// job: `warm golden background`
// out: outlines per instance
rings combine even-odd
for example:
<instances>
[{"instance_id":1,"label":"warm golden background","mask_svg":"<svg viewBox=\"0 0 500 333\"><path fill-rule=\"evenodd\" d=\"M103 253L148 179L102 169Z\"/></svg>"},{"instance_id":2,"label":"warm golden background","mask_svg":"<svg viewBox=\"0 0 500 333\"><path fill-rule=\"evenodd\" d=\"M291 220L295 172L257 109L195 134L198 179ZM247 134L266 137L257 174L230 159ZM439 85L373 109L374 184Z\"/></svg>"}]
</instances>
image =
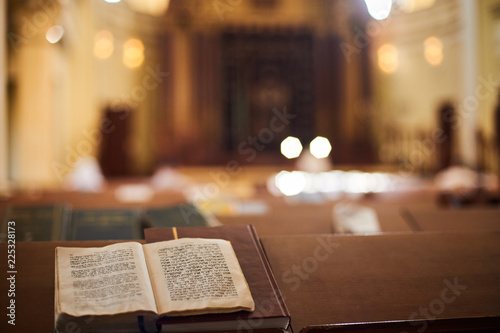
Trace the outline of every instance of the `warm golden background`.
<instances>
[{"instance_id":1,"label":"warm golden background","mask_svg":"<svg viewBox=\"0 0 500 333\"><path fill-rule=\"evenodd\" d=\"M99 160L106 176L149 176L161 166L225 165L234 159L241 165L288 167L289 163L279 152L280 141L289 135L298 137L304 146L317 135L327 137L334 147L329 159L334 166L403 171L421 175L432 175L450 162L493 173L498 171L494 115L498 100L498 81L500 77L500 0L393 0L391 14L385 20L375 20L368 11L366 2L359 0L123 0L117 3L95 0L7 0L1 6L3 42L1 46L0 143L0 181L2 189L59 187L81 158L91 156ZM258 137L274 117L285 109L296 117L280 131L274 131L252 154L248 137ZM438 111L445 102L454 104L456 113L449 117L454 140L444 140ZM442 141L450 142L451 159L444 163L439 154Z\"/></svg>"}]
</instances>

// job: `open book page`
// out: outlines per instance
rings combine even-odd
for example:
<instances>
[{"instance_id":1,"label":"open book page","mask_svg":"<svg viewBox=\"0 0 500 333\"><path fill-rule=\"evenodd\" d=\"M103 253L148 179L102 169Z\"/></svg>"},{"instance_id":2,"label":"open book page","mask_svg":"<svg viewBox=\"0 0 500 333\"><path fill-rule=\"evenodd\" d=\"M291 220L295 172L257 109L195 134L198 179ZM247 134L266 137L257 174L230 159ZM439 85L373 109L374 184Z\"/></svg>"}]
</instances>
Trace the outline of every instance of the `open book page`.
<instances>
[{"instance_id":1,"label":"open book page","mask_svg":"<svg viewBox=\"0 0 500 333\"><path fill-rule=\"evenodd\" d=\"M59 311L73 316L114 314L137 311L150 311L157 312L153 293L141 244L133 242L115 244L100 248L78 248L60 247L56 248L56 284L58 297L56 307Z\"/></svg>"},{"instance_id":2,"label":"open book page","mask_svg":"<svg viewBox=\"0 0 500 333\"><path fill-rule=\"evenodd\" d=\"M182 239L146 244L143 246L157 302L159 314L165 314L170 316L203 314L208 313L224 313L242 310L253 311L255 306L248 286L230 242L218 239L182 238Z\"/></svg>"}]
</instances>

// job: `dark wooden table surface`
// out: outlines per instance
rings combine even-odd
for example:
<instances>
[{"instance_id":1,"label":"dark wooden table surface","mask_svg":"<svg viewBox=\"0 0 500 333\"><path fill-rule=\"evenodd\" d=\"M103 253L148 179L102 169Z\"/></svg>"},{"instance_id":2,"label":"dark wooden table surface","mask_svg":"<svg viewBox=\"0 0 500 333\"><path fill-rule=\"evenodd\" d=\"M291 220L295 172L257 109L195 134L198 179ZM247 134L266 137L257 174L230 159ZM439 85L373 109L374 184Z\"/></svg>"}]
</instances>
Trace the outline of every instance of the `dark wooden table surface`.
<instances>
[{"instance_id":1,"label":"dark wooden table surface","mask_svg":"<svg viewBox=\"0 0 500 333\"><path fill-rule=\"evenodd\" d=\"M411 205L402 210L402 215L414 231L500 231L500 207L495 208L491 207L485 208L480 208L476 207L472 208L448 209L433 207L415 207Z\"/></svg>"},{"instance_id":2,"label":"dark wooden table surface","mask_svg":"<svg viewBox=\"0 0 500 333\"><path fill-rule=\"evenodd\" d=\"M7 243L0 243L0 250L3 255L0 266L5 277L1 279L0 286L1 293L0 304L4 312L0 324L0 332L29 332L50 333L54 332L54 294L55 272L55 247L60 245L80 247L98 247L117 242L101 241L86 241L84 242L20 242L16 244L15 253L15 274L6 273L11 270L7 265ZM11 299L15 299L15 326L8 324L7 308ZM14 293L13 297L8 296L8 292L11 288L10 283L6 278L15 275Z\"/></svg>"},{"instance_id":3,"label":"dark wooden table surface","mask_svg":"<svg viewBox=\"0 0 500 333\"><path fill-rule=\"evenodd\" d=\"M309 325L397 320L496 316L500 315L500 232L450 233L423 233L365 236L350 236L316 235L262 237L263 244L292 317L292 326L295 332ZM61 242L27 242L16 244L16 278L15 285L16 323L15 327L8 324L6 315L0 323L0 332L51 332L53 328L54 276L54 248ZM0 266L5 276L0 284L4 296L0 298L0 306L6 311L10 299L7 295L9 288L7 258L7 243L0 243L0 250L6 255ZM103 246L111 242L64 242L65 246Z\"/></svg>"},{"instance_id":4,"label":"dark wooden table surface","mask_svg":"<svg viewBox=\"0 0 500 333\"><path fill-rule=\"evenodd\" d=\"M392 321L425 320L418 329L436 319L500 316L500 232L446 233L421 233L360 236L313 235L303 236L262 237L262 242L280 288L284 296L292 318L292 327L295 333L311 325Z\"/></svg>"}]
</instances>

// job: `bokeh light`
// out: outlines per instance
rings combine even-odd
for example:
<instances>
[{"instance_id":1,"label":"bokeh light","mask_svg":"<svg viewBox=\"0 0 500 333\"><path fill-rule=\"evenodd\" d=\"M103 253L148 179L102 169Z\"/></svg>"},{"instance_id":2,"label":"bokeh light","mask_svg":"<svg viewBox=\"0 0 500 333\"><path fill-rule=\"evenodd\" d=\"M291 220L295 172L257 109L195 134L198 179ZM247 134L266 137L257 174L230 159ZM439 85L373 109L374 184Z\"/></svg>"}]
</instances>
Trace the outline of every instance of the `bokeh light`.
<instances>
[{"instance_id":1,"label":"bokeh light","mask_svg":"<svg viewBox=\"0 0 500 333\"><path fill-rule=\"evenodd\" d=\"M125 42L123 50L123 64L129 68L137 68L143 63L144 59L144 46L141 40L135 38L131 38Z\"/></svg>"},{"instance_id":2,"label":"bokeh light","mask_svg":"<svg viewBox=\"0 0 500 333\"><path fill-rule=\"evenodd\" d=\"M303 148L301 143L299 139L295 137L289 136L282 141L280 146L281 152L286 158L290 159L297 158L301 153Z\"/></svg>"},{"instance_id":3,"label":"bokeh light","mask_svg":"<svg viewBox=\"0 0 500 333\"><path fill-rule=\"evenodd\" d=\"M398 0L398 8L404 12L409 13L410 13L425 9L433 6L435 2L435 0Z\"/></svg>"},{"instance_id":4,"label":"bokeh light","mask_svg":"<svg viewBox=\"0 0 500 333\"><path fill-rule=\"evenodd\" d=\"M385 19L389 16L392 6L392 0L365 0L369 14L375 19L377 20L381 20Z\"/></svg>"},{"instance_id":5,"label":"bokeh light","mask_svg":"<svg viewBox=\"0 0 500 333\"><path fill-rule=\"evenodd\" d=\"M378 57L378 65L380 69L385 73L389 74L395 72L399 65L399 57L397 48L391 44L384 44L379 48L377 53Z\"/></svg>"},{"instance_id":6,"label":"bokeh light","mask_svg":"<svg viewBox=\"0 0 500 333\"><path fill-rule=\"evenodd\" d=\"M58 25L54 25L47 30L46 34L46 38L50 43L54 44L60 41L63 35L64 35L64 28Z\"/></svg>"},{"instance_id":7,"label":"bokeh light","mask_svg":"<svg viewBox=\"0 0 500 333\"><path fill-rule=\"evenodd\" d=\"M132 9L140 13L160 17L164 15L167 10L169 6L170 0L128 0L128 3Z\"/></svg>"},{"instance_id":8,"label":"bokeh light","mask_svg":"<svg viewBox=\"0 0 500 333\"><path fill-rule=\"evenodd\" d=\"M296 171L291 172L287 171L282 171L275 176L275 184L282 194L286 196L291 196L299 194L306 189L308 184L306 172Z\"/></svg>"},{"instance_id":9,"label":"bokeh light","mask_svg":"<svg viewBox=\"0 0 500 333\"><path fill-rule=\"evenodd\" d=\"M310 151L313 156L319 159L328 157L331 151L332 147L328 139L324 137L319 136L317 137L311 141L310 146Z\"/></svg>"},{"instance_id":10,"label":"bokeh light","mask_svg":"<svg viewBox=\"0 0 500 333\"><path fill-rule=\"evenodd\" d=\"M97 58L102 59L106 59L110 57L114 51L114 39L113 35L110 31L104 30L100 30L96 35L94 39L94 54Z\"/></svg>"},{"instance_id":11,"label":"bokeh light","mask_svg":"<svg viewBox=\"0 0 500 333\"><path fill-rule=\"evenodd\" d=\"M301 171L282 171L275 175L269 178L268 188L272 194L277 196L281 195L290 196L297 195L303 193L320 193L332 198L332 195L354 195L370 193L378 193L391 191L395 190L394 185L396 180L388 174L384 173L369 173L355 170L347 171L334 170L327 172L313 173Z\"/></svg>"},{"instance_id":12,"label":"bokeh light","mask_svg":"<svg viewBox=\"0 0 500 333\"><path fill-rule=\"evenodd\" d=\"M439 65L443 59L443 45L440 39L434 36L432 36L427 38L424 42L424 54L425 58L430 65L435 66Z\"/></svg>"}]
</instances>

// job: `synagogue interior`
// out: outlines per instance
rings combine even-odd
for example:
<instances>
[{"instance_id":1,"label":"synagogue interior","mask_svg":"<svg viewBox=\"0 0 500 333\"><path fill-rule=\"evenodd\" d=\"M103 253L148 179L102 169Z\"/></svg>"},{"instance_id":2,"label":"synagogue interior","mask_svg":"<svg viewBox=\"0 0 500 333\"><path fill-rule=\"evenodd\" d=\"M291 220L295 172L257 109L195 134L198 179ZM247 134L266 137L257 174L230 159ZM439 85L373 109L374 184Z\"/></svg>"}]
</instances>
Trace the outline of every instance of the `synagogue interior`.
<instances>
[{"instance_id":1,"label":"synagogue interior","mask_svg":"<svg viewBox=\"0 0 500 333\"><path fill-rule=\"evenodd\" d=\"M500 0L4 0L0 5L0 154L0 234L3 243L8 237L8 221L16 220L16 242L36 254L36 244L62 242L144 240L144 229L151 227L191 227L193 216L210 227L252 225L258 234L291 315L291 330L297 333L309 325L402 321L425 318L428 324L441 325L439 320L459 320L454 330L472 317L470 332L500 327L500 290L498 286L500 245ZM442 281L464 282L468 289L437 311L430 302L448 285ZM318 239L335 239L340 245L323 261L316 256ZM312 294L321 299L317 304L335 304L330 312L310 304L317 314L305 313ZM297 293L289 287L290 275L302 284ZM432 320L418 312L420 306L431 306ZM344 276L331 265L348 262ZM345 283L345 294L332 284ZM183 207L179 216L171 213L176 207ZM18 276L20 286L31 283ZM53 330L50 314L46 329Z\"/></svg>"}]
</instances>

